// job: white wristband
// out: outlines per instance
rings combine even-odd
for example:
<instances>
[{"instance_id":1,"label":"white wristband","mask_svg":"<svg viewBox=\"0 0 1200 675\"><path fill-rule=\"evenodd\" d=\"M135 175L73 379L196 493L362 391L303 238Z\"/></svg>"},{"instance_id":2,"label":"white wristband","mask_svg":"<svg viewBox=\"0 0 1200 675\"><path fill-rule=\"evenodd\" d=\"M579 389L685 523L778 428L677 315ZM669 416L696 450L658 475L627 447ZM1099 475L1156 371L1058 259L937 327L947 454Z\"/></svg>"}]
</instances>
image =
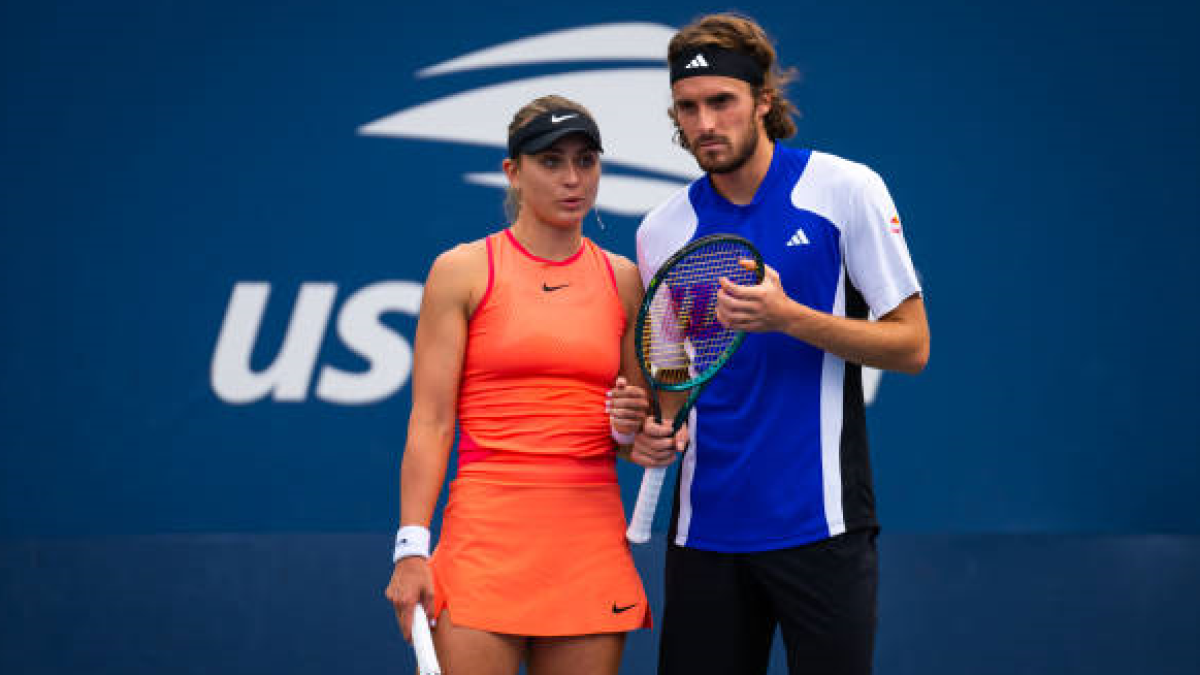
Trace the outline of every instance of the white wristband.
<instances>
[{"instance_id":1,"label":"white wristband","mask_svg":"<svg viewBox=\"0 0 1200 675\"><path fill-rule=\"evenodd\" d=\"M394 549L393 562L397 562L403 558L414 556L428 558L430 554L430 532L428 528L417 525L401 526L397 533Z\"/></svg>"},{"instance_id":2,"label":"white wristband","mask_svg":"<svg viewBox=\"0 0 1200 675\"><path fill-rule=\"evenodd\" d=\"M617 444L622 445L631 445L634 441L636 434L634 433L625 433L618 431L615 427L611 427L611 433L612 437Z\"/></svg>"}]
</instances>

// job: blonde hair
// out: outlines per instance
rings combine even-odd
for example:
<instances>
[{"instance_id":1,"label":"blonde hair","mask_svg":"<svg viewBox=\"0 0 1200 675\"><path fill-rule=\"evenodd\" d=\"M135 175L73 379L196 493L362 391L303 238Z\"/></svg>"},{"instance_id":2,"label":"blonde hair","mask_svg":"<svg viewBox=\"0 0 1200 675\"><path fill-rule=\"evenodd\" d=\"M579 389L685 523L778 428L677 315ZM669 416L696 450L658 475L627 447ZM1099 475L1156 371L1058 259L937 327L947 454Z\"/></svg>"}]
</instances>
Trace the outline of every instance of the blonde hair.
<instances>
[{"instance_id":1,"label":"blonde hair","mask_svg":"<svg viewBox=\"0 0 1200 675\"><path fill-rule=\"evenodd\" d=\"M702 47L715 47L742 52L752 57L764 72L763 84L753 88L755 99L764 93L770 98L771 106L763 121L766 134L772 140L791 138L797 132L793 116L799 113L785 95L785 87L797 77L794 69L781 70L777 63L777 54L766 32L750 18L732 13L721 13L702 16L680 30L671 40L668 47L668 61L673 62L685 51ZM668 111L675 128L676 142L686 149L690 149L679 125L673 105Z\"/></svg>"}]
</instances>

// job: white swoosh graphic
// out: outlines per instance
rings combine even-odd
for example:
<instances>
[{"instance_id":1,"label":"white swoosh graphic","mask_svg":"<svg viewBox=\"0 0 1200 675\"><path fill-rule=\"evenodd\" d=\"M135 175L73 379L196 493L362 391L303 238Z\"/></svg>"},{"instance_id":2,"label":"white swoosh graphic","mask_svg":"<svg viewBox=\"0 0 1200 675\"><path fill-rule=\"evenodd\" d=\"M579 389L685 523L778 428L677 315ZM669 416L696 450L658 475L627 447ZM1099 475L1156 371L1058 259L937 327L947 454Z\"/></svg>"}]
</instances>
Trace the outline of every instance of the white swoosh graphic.
<instances>
[{"instance_id":1,"label":"white swoosh graphic","mask_svg":"<svg viewBox=\"0 0 1200 675\"><path fill-rule=\"evenodd\" d=\"M417 76L423 78L477 69L526 64L577 61L646 60L664 64L667 44L676 30L663 25L648 23L615 23L563 30L517 40L463 55L418 71Z\"/></svg>"},{"instance_id":2,"label":"white swoosh graphic","mask_svg":"<svg viewBox=\"0 0 1200 675\"><path fill-rule=\"evenodd\" d=\"M596 208L621 216L639 217L651 210L683 187L683 183L643 177L634 177L610 173L603 173L596 202ZM504 173L469 173L464 176L467 183L503 189L508 188L508 182Z\"/></svg>"},{"instance_id":3,"label":"white swoosh graphic","mask_svg":"<svg viewBox=\"0 0 1200 675\"><path fill-rule=\"evenodd\" d=\"M670 99L667 70L663 68L617 68L574 72L512 81L451 95L395 113L362 126L359 131L363 135L408 138L464 143L499 148L506 147L507 125L515 111L533 99L551 92L579 101L591 110L601 129L605 151L604 162L657 172L687 181L698 177L700 172L690 154L671 143L673 128L666 114Z\"/></svg>"}]
</instances>

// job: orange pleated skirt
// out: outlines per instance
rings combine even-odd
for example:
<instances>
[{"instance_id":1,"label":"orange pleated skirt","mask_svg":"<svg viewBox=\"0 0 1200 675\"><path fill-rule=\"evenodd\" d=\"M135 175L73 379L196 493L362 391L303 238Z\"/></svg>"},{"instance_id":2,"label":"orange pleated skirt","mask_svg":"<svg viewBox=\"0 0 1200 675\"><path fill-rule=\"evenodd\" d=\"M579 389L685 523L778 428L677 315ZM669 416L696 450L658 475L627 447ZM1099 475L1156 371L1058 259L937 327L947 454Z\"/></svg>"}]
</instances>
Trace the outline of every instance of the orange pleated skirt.
<instances>
[{"instance_id":1,"label":"orange pleated skirt","mask_svg":"<svg viewBox=\"0 0 1200 675\"><path fill-rule=\"evenodd\" d=\"M562 464L551 475L535 469L536 479L522 465L476 462L463 467L451 485L438 545L430 559L435 588L434 614L439 617L448 608L452 624L498 633L528 636L563 636L621 632L650 627L651 617L646 596L625 538L625 517L611 458L605 463Z\"/></svg>"}]
</instances>

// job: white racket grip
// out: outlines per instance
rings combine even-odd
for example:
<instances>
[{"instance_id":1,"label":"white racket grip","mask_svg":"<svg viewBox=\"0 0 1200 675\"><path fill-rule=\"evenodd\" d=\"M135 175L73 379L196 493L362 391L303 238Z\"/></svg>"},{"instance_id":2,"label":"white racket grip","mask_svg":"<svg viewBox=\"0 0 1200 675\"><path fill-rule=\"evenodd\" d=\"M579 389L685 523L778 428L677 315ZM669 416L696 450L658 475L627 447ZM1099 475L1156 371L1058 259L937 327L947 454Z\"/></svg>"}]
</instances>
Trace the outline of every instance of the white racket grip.
<instances>
[{"instance_id":1,"label":"white racket grip","mask_svg":"<svg viewBox=\"0 0 1200 675\"><path fill-rule=\"evenodd\" d=\"M637 499L627 532L627 538L631 543L640 544L646 543L650 538L651 528L664 479L667 467L653 467L645 470Z\"/></svg>"},{"instance_id":2,"label":"white racket grip","mask_svg":"<svg viewBox=\"0 0 1200 675\"><path fill-rule=\"evenodd\" d=\"M414 606L411 630L412 642L420 675L441 675L441 670L437 658L427 616L422 605L418 603Z\"/></svg>"}]
</instances>

